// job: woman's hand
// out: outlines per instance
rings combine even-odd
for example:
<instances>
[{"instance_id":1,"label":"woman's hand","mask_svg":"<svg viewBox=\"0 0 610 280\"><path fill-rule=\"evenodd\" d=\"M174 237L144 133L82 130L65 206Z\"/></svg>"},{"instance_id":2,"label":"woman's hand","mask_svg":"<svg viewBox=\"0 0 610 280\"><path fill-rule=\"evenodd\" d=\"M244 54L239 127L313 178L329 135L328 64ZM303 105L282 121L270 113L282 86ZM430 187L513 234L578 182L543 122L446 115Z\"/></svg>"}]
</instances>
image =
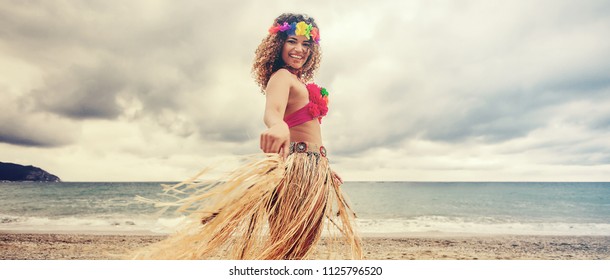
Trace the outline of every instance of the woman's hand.
<instances>
[{"instance_id":1,"label":"woman's hand","mask_svg":"<svg viewBox=\"0 0 610 280\"><path fill-rule=\"evenodd\" d=\"M288 156L290 139L290 132L287 124L283 121L277 123L266 130L261 134L260 141L260 148L266 153L279 153L284 160Z\"/></svg>"},{"instance_id":2,"label":"woman's hand","mask_svg":"<svg viewBox=\"0 0 610 280\"><path fill-rule=\"evenodd\" d=\"M343 184L343 181L341 177L334 171L332 171L332 177L335 184L339 186Z\"/></svg>"}]
</instances>

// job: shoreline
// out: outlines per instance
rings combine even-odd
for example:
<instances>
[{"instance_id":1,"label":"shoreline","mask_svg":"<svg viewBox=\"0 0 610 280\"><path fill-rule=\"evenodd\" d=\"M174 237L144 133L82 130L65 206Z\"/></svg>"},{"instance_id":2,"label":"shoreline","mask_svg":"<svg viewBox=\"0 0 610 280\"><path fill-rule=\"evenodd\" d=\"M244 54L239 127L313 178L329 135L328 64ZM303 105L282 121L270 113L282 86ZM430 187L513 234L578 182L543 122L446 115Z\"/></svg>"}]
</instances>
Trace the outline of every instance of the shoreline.
<instances>
[{"instance_id":1,"label":"shoreline","mask_svg":"<svg viewBox=\"0 0 610 280\"><path fill-rule=\"evenodd\" d=\"M604 238L610 239L610 234L606 235L596 234L575 234L545 233L541 234L537 233L486 233L428 231L430 232L390 232L386 233L370 232L359 232L359 236L363 239L368 239L383 238L390 239L413 238L473 238L512 237L538 237L542 238L546 237L567 238L581 237ZM17 234L44 235L75 235L98 236L139 236L162 237L171 235L171 233L146 230L77 230L73 229L67 230L58 230L54 229L42 230L20 229L0 229L0 235Z\"/></svg>"},{"instance_id":2,"label":"shoreline","mask_svg":"<svg viewBox=\"0 0 610 280\"><path fill-rule=\"evenodd\" d=\"M441 233L430 235L419 233L397 236L391 235L366 235L362 237L365 259L374 260L610 260L610 236L519 235L480 234L482 235ZM0 259L5 260L117 260L125 253L164 239L166 235L160 234L131 233L127 234L103 233L50 233L14 232L0 231Z\"/></svg>"}]
</instances>

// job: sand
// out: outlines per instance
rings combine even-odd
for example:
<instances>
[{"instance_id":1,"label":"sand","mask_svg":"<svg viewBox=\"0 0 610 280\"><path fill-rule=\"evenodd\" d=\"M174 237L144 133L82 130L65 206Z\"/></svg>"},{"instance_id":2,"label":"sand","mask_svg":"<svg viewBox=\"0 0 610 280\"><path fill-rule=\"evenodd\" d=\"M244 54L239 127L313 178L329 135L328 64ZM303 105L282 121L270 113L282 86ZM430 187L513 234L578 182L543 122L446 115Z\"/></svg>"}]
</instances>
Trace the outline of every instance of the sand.
<instances>
[{"instance_id":1,"label":"sand","mask_svg":"<svg viewBox=\"0 0 610 280\"><path fill-rule=\"evenodd\" d=\"M422 235L395 237L387 236L363 237L365 257L372 260L437 260L441 259L458 260L572 260L610 260L610 236L526 236L522 235L442 236L429 236ZM7 260L97 260L120 259L122 254L162 239L165 236L144 235L59 234L20 233L0 232L0 259Z\"/></svg>"}]
</instances>

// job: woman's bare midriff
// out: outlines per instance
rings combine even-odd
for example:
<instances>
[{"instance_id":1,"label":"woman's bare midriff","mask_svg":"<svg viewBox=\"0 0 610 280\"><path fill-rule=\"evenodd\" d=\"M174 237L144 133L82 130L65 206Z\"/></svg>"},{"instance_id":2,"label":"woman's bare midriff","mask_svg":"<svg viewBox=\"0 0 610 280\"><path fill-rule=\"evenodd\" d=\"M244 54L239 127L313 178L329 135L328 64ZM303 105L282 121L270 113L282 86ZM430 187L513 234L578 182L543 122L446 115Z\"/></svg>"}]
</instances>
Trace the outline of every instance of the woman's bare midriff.
<instances>
[{"instance_id":1,"label":"woman's bare midriff","mask_svg":"<svg viewBox=\"0 0 610 280\"><path fill-rule=\"evenodd\" d=\"M307 142L315 144L322 145L321 129L320 125L317 119L312 120L304 123L290 128L290 142Z\"/></svg>"}]
</instances>

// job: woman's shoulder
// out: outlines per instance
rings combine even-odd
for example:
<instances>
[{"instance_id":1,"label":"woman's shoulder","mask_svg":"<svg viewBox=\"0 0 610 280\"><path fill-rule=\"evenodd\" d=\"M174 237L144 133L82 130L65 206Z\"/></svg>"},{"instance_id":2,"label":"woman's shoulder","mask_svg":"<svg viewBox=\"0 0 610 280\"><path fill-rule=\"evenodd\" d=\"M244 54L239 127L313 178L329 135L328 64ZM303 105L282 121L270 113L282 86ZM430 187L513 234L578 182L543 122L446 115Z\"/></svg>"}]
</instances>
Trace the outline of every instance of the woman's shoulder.
<instances>
[{"instance_id":1,"label":"woman's shoulder","mask_svg":"<svg viewBox=\"0 0 610 280\"><path fill-rule=\"evenodd\" d=\"M278 70L272 74L269 80L268 85L278 84L279 85L284 85L292 87L295 82L298 81L294 75L289 71L283 68Z\"/></svg>"},{"instance_id":2,"label":"woman's shoulder","mask_svg":"<svg viewBox=\"0 0 610 280\"><path fill-rule=\"evenodd\" d=\"M294 75L288 70L284 68L282 68L272 73L270 79L283 79L292 80L294 77Z\"/></svg>"}]
</instances>

